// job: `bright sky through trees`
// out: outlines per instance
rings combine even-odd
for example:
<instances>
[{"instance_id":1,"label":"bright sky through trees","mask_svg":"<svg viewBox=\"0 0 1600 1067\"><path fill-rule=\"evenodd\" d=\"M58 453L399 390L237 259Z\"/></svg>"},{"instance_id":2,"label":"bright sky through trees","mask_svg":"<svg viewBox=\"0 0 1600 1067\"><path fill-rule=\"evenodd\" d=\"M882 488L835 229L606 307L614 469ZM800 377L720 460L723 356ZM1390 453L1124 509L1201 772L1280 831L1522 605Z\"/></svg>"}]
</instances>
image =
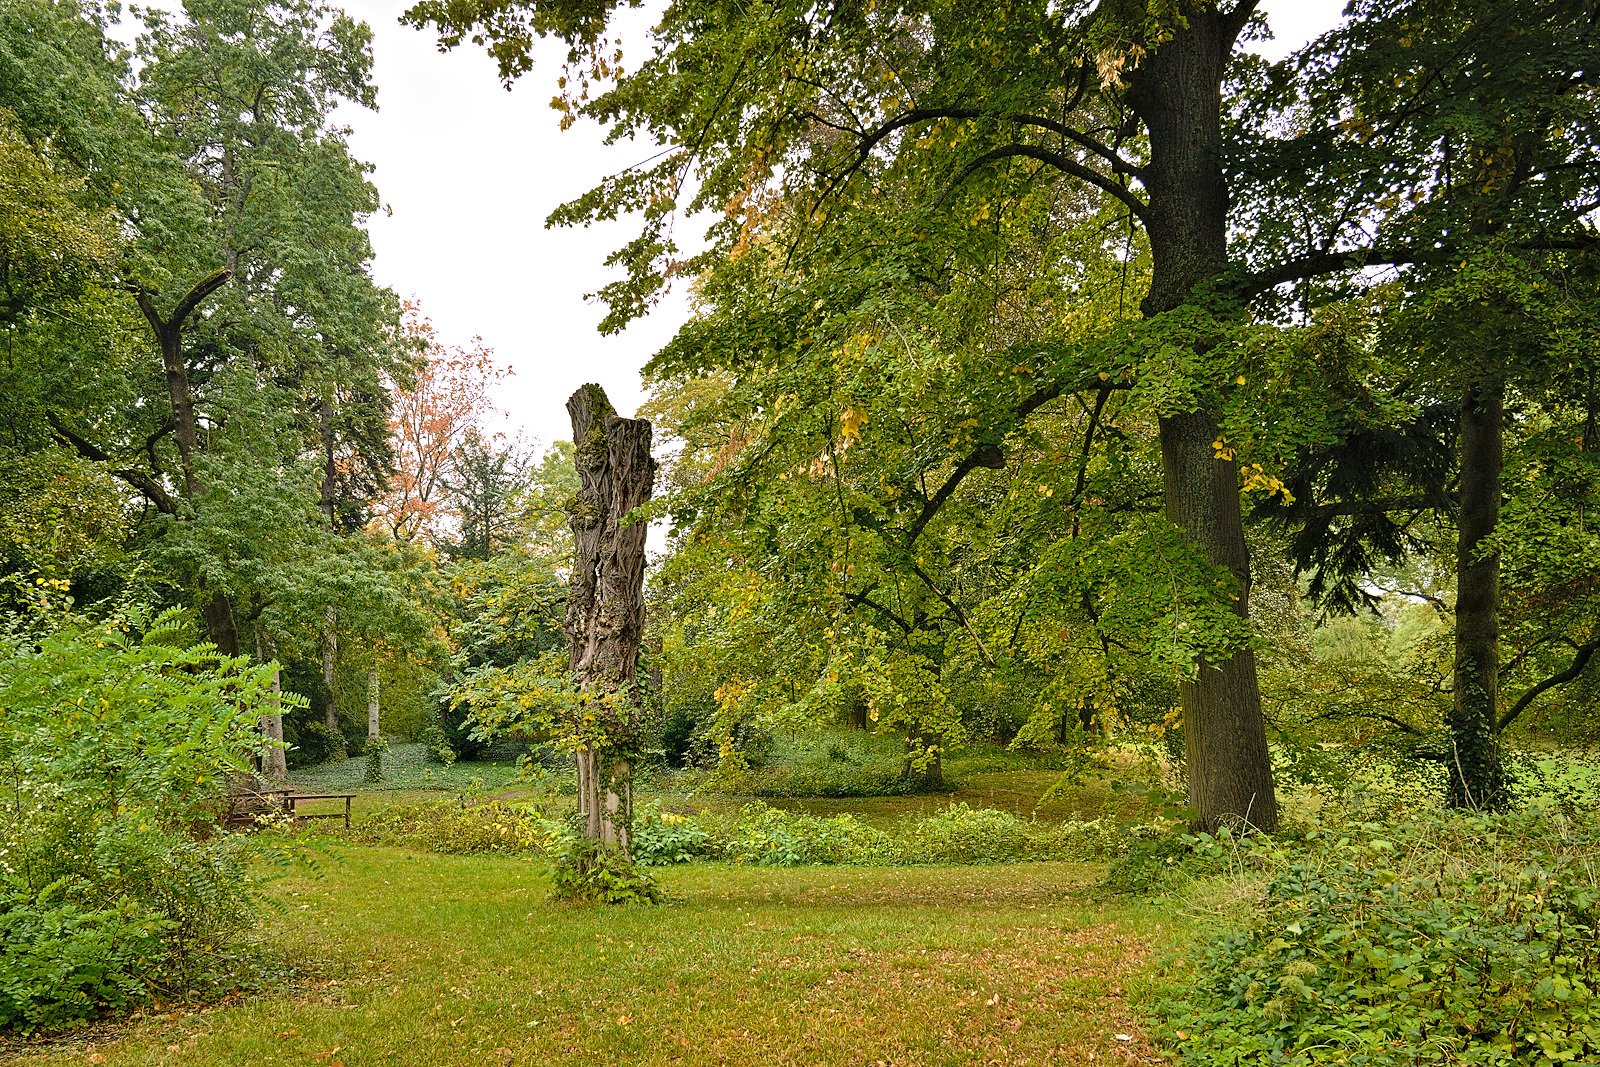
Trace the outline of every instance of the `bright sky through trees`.
<instances>
[{"instance_id":1,"label":"bright sky through trees","mask_svg":"<svg viewBox=\"0 0 1600 1067\"><path fill-rule=\"evenodd\" d=\"M590 230L545 230L549 211L615 172L653 155L653 146L603 144L603 132L583 122L562 133L548 104L561 55L546 41L544 62L508 92L499 85L492 60L478 48L438 54L432 35L400 26L396 20L407 4L398 0L345 0L344 8L373 27L380 112L348 112L354 155L376 165L374 179L392 214L371 220L378 280L419 301L447 343L463 343L478 334L515 373L500 385L499 405L508 412L510 425L546 444L569 435L563 403L580 383L601 381L619 410L629 414L642 397L637 370L674 333L689 311L681 286L656 312L618 336L603 338L595 331L604 310L583 300L609 276L602 260L631 233L628 221ZM1340 0L1269 0L1263 5L1278 38L1256 47L1278 55L1337 23ZM622 43L642 55L649 18L636 16ZM699 232L694 222L684 222L681 237L691 244Z\"/></svg>"}]
</instances>

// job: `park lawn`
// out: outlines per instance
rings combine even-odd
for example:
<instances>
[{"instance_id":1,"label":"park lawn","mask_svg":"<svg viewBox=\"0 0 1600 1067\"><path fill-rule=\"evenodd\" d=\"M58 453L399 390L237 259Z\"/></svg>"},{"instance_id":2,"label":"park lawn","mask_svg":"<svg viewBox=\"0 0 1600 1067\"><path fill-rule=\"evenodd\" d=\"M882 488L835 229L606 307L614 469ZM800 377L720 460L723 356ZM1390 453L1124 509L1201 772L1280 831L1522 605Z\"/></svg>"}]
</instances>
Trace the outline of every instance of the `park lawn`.
<instances>
[{"instance_id":1,"label":"park lawn","mask_svg":"<svg viewBox=\"0 0 1600 1067\"><path fill-rule=\"evenodd\" d=\"M49 1046L11 1046L17 1064L311 1065L718 1064L1152 1064L1164 1062L1142 1027L1136 1006L1159 981L1158 953L1173 937L1170 915L1139 904L1096 904L1086 890L1100 870L1081 864L1037 863L985 867L756 869L705 864L661 871L671 905L601 908L552 903L541 865L498 856L455 857L341 844L315 875L300 873L271 885L282 906L269 920L306 976L274 993L212 1008L147 1015Z\"/></svg>"}]
</instances>

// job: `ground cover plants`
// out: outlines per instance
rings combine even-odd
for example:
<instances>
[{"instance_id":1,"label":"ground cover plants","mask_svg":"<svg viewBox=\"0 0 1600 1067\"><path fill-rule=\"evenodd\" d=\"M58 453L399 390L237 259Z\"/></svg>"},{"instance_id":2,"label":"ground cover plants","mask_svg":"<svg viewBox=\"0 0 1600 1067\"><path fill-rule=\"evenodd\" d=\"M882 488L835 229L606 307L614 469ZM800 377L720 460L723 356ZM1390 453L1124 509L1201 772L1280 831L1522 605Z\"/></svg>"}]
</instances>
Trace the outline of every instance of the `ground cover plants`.
<instances>
[{"instance_id":1,"label":"ground cover plants","mask_svg":"<svg viewBox=\"0 0 1600 1067\"><path fill-rule=\"evenodd\" d=\"M1600 825L1576 823L1543 804L1513 814L1436 813L1380 823L1342 823L1299 840L1245 844L1246 862L1269 874L1264 888L1198 951L1194 975L1172 991L1166 1031L1186 1064L1427 1064L1555 1064L1588 1062L1600 1051ZM1196 846L1216 858L1218 844L1209 839Z\"/></svg>"}]
</instances>

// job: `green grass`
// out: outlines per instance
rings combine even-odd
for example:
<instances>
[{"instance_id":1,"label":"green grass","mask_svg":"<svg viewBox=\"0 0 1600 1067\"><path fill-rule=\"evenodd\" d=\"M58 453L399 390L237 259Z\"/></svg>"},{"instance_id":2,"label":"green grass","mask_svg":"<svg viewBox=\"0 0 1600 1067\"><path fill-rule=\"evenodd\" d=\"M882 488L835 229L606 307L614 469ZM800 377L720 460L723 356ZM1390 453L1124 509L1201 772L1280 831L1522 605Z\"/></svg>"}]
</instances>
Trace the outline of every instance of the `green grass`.
<instances>
[{"instance_id":1,"label":"green grass","mask_svg":"<svg viewBox=\"0 0 1600 1067\"><path fill-rule=\"evenodd\" d=\"M1101 871L1077 864L905 869L810 868L776 871L701 864L661 872L671 905L604 909L552 904L540 865L501 857L454 857L343 845L317 876L298 874L271 887L283 908L269 919L282 952L305 968L308 976L271 994L205 1010L156 1012L49 1047L11 1047L15 1062L36 1067L97 1062L121 1065L396 1065L865 1063L1152 1064L1163 1062L1142 1029L1135 1006L1156 979L1152 950L1171 939L1160 913L1138 904L1095 905L1083 891Z\"/></svg>"}]
</instances>

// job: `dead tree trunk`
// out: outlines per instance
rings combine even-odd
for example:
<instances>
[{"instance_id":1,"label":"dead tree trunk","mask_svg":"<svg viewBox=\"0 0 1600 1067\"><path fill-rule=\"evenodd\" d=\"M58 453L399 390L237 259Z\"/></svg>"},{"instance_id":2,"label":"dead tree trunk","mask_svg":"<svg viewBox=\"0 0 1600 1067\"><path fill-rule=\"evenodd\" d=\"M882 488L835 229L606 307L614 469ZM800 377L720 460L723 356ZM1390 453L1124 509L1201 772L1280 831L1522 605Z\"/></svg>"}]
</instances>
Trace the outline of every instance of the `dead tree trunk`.
<instances>
[{"instance_id":1,"label":"dead tree trunk","mask_svg":"<svg viewBox=\"0 0 1600 1067\"><path fill-rule=\"evenodd\" d=\"M642 590L647 522L624 520L650 497L655 467L650 455L651 423L618 417L599 385L581 386L568 401L580 487L568 510L575 548L564 627L569 643L571 673L599 727L583 737L577 751L579 813L588 839L628 852L632 802L631 786L638 713L637 670L644 615Z\"/></svg>"}]
</instances>

